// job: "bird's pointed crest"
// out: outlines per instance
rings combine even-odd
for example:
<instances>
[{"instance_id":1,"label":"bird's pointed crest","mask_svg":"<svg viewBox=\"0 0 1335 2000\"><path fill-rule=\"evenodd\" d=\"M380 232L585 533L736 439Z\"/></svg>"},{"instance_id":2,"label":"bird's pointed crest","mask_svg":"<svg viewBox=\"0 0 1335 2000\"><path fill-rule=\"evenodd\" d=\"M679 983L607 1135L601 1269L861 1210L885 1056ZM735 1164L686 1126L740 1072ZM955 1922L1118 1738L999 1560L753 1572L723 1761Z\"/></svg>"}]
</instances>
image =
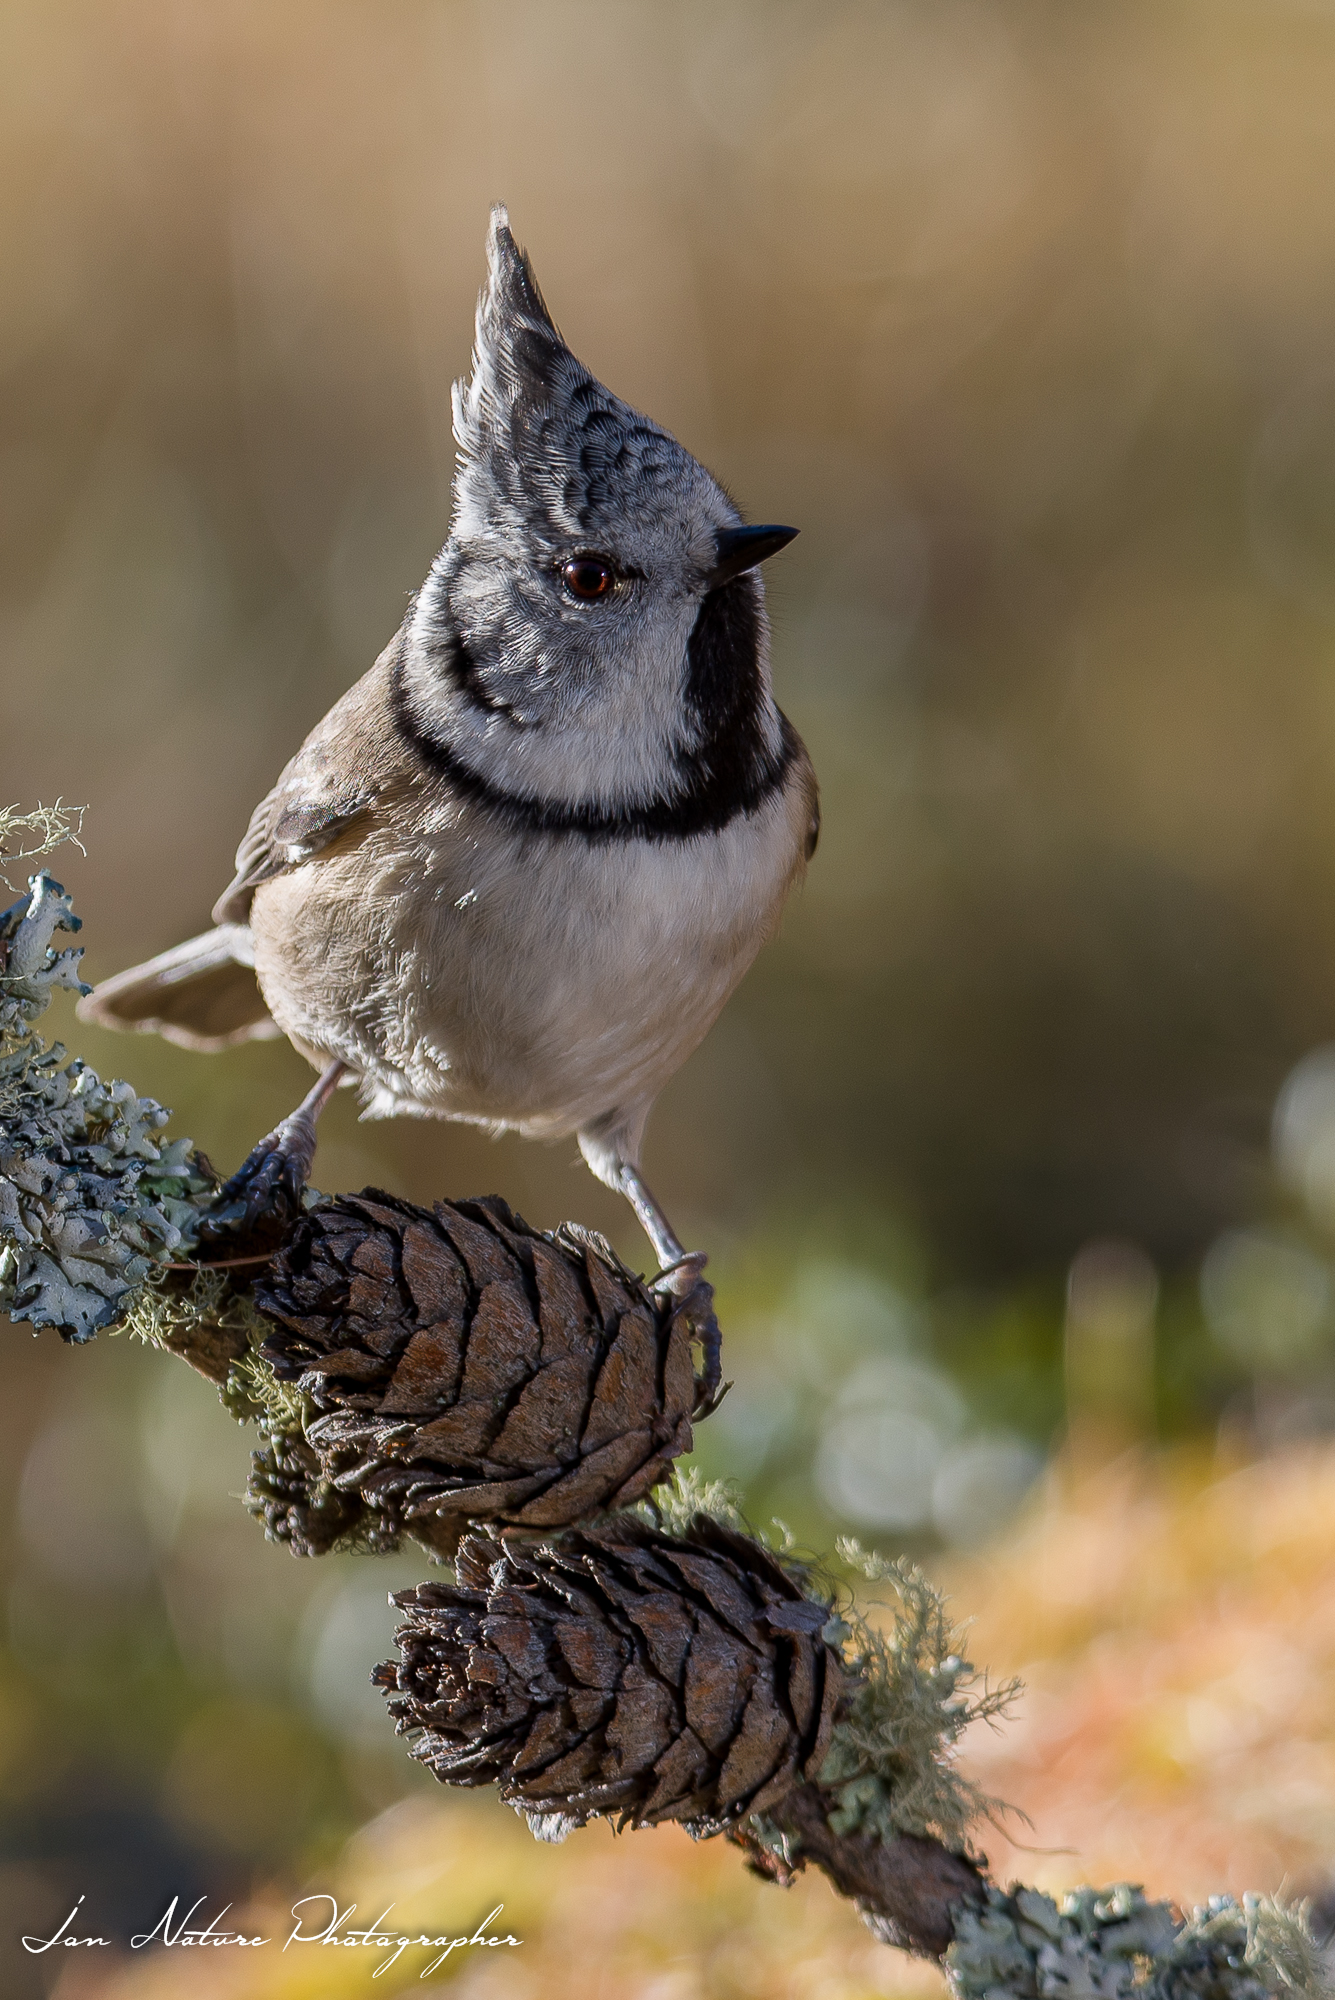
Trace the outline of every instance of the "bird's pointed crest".
<instances>
[{"instance_id":1,"label":"bird's pointed crest","mask_svg":"<svg viewBox=\"0 0 1335 2000\"><path fill-rule=\"evenodd\" d=\"M496 429L510 430L520 407L545 403L556 391L559 378L568 371L584 374L559 333L545 303L528 258L515 241L504 204L492 208L487 245L487 279L478 303L470 380L454 387L454 423L456 440L465 457L478 455Z\"/></svg>"},{"instance_id":2,"label":"bird's pointed crest","mask_svg":"<svg viewBox=\"0 0 1335 2000\"><path fill-rule=\"evenodd\" d=\"M487 279L478 303L472 374L454 388L454 433L459 450L452 541L482 533L533 543L536 536L559 542L631 532L680 532L690 492L725 525L735 523L735 510L700 465L665 431L610 392L567 347L545 304L531 266L512 235L506 209L498 204L490 218Z\"/></svg>"},{"instance_id":3,"label":"bird's pointed crest","mask_svg":"<svg viewBox=\"0 0 1335 2000\"><path fill-rule=\"evenodd\" d=\"M487 245L488 279L478 302L477 339L479 347L493 347L524 323L561 349L565 349L542 295L527 254L519 248L511 231L506 206L497 203L491 211Z\"/></svg>"}]
</instances>

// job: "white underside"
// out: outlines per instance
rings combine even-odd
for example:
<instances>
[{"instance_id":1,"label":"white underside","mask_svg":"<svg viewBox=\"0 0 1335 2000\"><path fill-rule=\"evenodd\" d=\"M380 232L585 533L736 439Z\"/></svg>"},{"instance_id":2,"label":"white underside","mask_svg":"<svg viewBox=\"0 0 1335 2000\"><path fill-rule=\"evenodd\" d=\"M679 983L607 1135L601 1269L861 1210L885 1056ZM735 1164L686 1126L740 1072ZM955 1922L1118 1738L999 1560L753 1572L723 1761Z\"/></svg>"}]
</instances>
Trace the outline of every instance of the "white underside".
<instances>
[{"instance_id":1,"label":"white underside","mask_svg":"<svg viewBox=\"0 0 1335 2000\"><path fill-rule=\"evenodd\" d=\"M773 926L800 861L808 808L790 789L717 834L681 843L585 843L579 839L488 835L485 847L469 837L468 817L454 805L400 846L384 826L346 855L324 855L260 887L253 908L256 973L276 1023L313 1061L342 1060L358 1075L368 1116L438 1116L549 1138L589 1132L596 1171L597 1127L618 1159L635 1158L648 1105L703 1037Z\"/></svg>"}]
</instances>

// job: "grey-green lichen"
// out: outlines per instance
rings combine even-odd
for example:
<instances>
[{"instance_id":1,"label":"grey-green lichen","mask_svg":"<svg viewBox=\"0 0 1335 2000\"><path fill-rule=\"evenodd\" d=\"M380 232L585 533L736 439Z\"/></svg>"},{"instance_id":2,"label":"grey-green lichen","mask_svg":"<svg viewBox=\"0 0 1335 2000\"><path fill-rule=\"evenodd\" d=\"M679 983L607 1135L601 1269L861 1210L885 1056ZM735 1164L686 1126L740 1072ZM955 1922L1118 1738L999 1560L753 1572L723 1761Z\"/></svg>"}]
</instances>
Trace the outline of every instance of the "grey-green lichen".
<instances>
[{"instance_id":1,"label":"grey-green lichen","mask_svg":"<svg viewBox=\"0 0 1335 2000\"><path fill-rule=\"evenodd\" d=\"M80 930L66 891L44 871L30 879L28 893L0 914L0 1310L35 1327L54 1326L69 1340L82 1342L120 1317L128 1297L156 1264L188 1253L200 1215L217 1193L217 1180L188 1139L167 1140L163 1135L170 1113L123 1081L106 1082L59 1043L48 1045L34 1027L56 990L88 991L78 973L82 948L58 946L55 936Z\"/></svg>"},{"instance_id":2,"label":"grey-green lichen","mask_svg":"<svg viewBox=\"0 0 1335 2000\"><path fill-rule=\"evenodd\" d=\"M1216 1897L1185 1921L1177 1919L1169 1904L1150 1902L1138 1886L1120 1884L1108 1889L1079 1888L1058 1902L1036 1890L1015 1887L1009 1894L989 1887L984 1905L962 1907L944 1964L957 2000L1289 2000L1324 2000L1327 1992L1319 1950L1306 1923L1305 1908L1262 1897Z\"/></svg>"},{"instance_id":3,"label":"grey-green lichen","mask_svg":"<svg viewBox=\"0 0 1335 2000\"><path fill-rule=\"evenodd\" d=\"M836 1729L819 1781L837 1797L829 1824L838 1835L863 1833L888 1841L904 1834L935 1837L954 1852L965 1852L970 1824L1003 1808L959 1771L954 1760L957 1741L969 1724L1004 1714L1018 1690L1014 1682L990 1689L959 1650L962 1633L949 1620L944 1597L912 1563L869 1555L846 1539L836 1545L841 1556L875 1582L891 1584L898 1598L888 1632L854 1607L826 1631L829 1638L839 1637L855 1691Z\"/></svg>"},{"instance_id":4,"label":"grey-green lichen","mask_svg":"<svg viewBox=\"0 0 1335 2000\"><path fill-rule=\"evenodd\" d=\"M1259 2000L1262 1995L1281 2000L1292 1994L1308 2000L1327 2000L1330 1988L1322 1953L1307 1922L1307 1903L1286 1904L1278 1898L1248 1894L1239 1902L1228 1896L1214 1896L1182 1925L1166 1958L1160 1992L1165 2000L1188 2000L1188 1996L1200 1996L1200 2000Z\"/></svg>"}]
</instances>

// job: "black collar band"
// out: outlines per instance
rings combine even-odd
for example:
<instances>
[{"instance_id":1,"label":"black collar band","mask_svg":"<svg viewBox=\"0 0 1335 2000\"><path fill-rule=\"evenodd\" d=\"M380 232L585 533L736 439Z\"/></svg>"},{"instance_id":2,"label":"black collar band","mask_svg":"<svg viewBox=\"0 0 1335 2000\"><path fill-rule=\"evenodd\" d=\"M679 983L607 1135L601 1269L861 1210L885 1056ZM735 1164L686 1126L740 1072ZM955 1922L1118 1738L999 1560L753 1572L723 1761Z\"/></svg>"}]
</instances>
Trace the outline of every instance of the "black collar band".
<instances>
[{"instance_id":1,"label":"black collar band","mask_svg":"<svg viewBox=\"0 0 1335 2000\"><path fill-rule=\"evenodd\" d=\"M393 716L399 735L423 763L447 780L453 789L511 832L572 836L590 842L631 841L678 842L721 831L735 819L753 813L781 787L800 748L796 733L781 713L778 748L767 744L761 722L757 605L747 578L706 597L688 647L687 699L701 726L704 739L695 750L677 755L679 787L641 804L574 803L507 791L476 771L454 747L425 731L413 710L402 646L394 665L392 683ZM452 684L462 693L477 680L459 634L449 634Z\"/></svg>"}]
</instances>

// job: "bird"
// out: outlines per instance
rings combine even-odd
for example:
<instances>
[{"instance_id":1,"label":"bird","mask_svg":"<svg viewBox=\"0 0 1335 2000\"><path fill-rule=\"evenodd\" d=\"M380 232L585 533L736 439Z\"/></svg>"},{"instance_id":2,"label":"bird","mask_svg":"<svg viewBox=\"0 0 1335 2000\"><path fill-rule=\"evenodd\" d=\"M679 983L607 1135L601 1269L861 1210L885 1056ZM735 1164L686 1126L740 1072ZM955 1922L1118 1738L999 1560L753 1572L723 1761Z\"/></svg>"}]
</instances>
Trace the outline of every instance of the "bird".
<instances>
[{"instance_id":1,"label":"bird","mask_svg":"<svg viewBox=\"0 0 1335 2000\"><path fill-rule=\"evenodd\" d=\"M209 931L99 984L78 1006L87 1023L156 1033L195 1050L283 1034L320 1074L303 1103L258 1144L225 1191L257 1204L281 1187L298 1196L312 1168L318 1113L339 1084L358 1087L365 1117L433 1116L554 1140L573 1134L593 1175L629 1199L658 1260L661 1287L687 1296L706 1259L686 1250L642 1176L646 1118L661 1089L699 1044L779 920L816 847L819 791L805 745L774 699L760 564L794 539L794 527L749 524L723 487L670 433L608 391L568 348L500 205L492 209L470 374L452 389L456 465L448 537L385 651L312 731L253 814Z\"/></svg>"}]
</instances>

